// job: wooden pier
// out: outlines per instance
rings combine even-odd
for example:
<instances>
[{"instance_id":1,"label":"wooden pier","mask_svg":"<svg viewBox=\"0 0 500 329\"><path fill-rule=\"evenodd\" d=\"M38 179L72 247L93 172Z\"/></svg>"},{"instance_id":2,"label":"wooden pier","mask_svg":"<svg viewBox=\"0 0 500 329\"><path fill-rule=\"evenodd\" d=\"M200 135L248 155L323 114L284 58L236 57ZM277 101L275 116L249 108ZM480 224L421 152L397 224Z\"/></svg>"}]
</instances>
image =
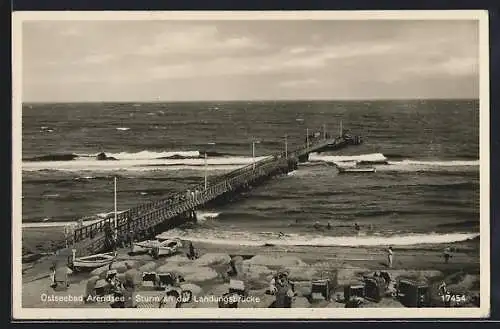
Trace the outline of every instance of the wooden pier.
<instances>
[{"instance_id":1,"label":"wooden pier","mask_svg":"<svg viewBox=\"0 0 500 329\"><path fill-rule=\"evenodd\" d=\"M344 134L334 138L330 138L325 134L318 138L308 136L305 144L293 150L283 152L270 155L261 160L225 174L211 177L197 185L170 195L164 199L149 203L143 204L118 214L115 228L115 218L109 218L76 229L69 242L76 251L77 256L82 256L104 251L111 249L116 238L129 236L132 231L136 238L138 234L143 238L150 237L161 232L191 221L196 221L195 210L215 201L230 202L234 196L273 177L286 174L297 169L298 163L307 161L310 153L315 152L338 149L350 145L357 145L361 143L360 137Z\"/></svg>"}]
</instances>

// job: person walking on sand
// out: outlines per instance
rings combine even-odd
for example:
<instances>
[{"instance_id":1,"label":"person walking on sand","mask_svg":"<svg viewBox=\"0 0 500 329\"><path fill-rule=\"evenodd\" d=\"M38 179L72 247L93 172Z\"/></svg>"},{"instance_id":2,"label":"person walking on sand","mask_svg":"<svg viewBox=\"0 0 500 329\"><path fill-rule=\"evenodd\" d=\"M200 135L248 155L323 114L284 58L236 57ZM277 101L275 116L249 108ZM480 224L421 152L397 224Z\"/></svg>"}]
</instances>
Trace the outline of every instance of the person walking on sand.
<instances>
[{"instance_id":1,"label":"person walking on sand","mask_svg":"<svg viewBox=\"0 0 500 329\"><path fill-rule=\"evenodd\" d=\"M444 254L443 257L444 255L445 264L448 264L449 260L451 257L451 249L448 247L447 246L444 250Z\"/></svg>"},{"instance_id":2,"label":"person walking on sand","mask_svg":"<svg viewBox=\"0 0 500 329\"><path fill-rule=\"evenodd\" d=\"M355 222L355 226L354 224L355 228L356 231L358 236L360 233L360 227L357 222L356 224Z\"/></svg>"},{"instance_id":3,"label":"person walking on sand","mask_svg":"<svg viewBox=\"0 0 500 329\"><path fill-rule=\"evenodd\" d=\"M388 263L388 267L391 268L392 268L393 262L393 251L392 246L389 246L388 250L387 251Z\"/></svg>"}]
</instances>

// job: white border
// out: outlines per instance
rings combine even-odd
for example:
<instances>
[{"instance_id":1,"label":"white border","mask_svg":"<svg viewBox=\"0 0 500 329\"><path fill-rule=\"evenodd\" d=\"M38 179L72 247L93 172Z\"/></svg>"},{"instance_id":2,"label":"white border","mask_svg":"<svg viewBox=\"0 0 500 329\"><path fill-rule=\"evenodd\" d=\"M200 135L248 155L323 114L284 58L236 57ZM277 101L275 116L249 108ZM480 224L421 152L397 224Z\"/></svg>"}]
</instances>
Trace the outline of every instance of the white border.
<instances>
[{"instance_id":1,"label":"white border","mask_svg":"<svg viewBox=\"0 0 500 329\"><path fill-rule=\"evenodd\" d=\"M114 12L110 11L92 12L65 11L61 12L14 12L12 18L13 100L12 131L13 151L12 157L13 173L12 185L13 227L12 236L13 242L12 292L13 320L106 319L214 319L347 319L426 318L483 318L488 316L490 311L490 232L489 157L490 144L489 123L489 50L488 17L487 11L450 11L311 11L223 12ZM22 22L36 20L313 20L478 20L480 24L480 219L480 278L481 308L428 308L422 309L400 308L371 308L349 309L340 308L280 309L205 309L151 309L140 311L136 309L87 309L83 308L47 309L23 308L21 303L22 279L21 251L22 231L21 219L22 143Z\"/></svg>"}]
</instances>

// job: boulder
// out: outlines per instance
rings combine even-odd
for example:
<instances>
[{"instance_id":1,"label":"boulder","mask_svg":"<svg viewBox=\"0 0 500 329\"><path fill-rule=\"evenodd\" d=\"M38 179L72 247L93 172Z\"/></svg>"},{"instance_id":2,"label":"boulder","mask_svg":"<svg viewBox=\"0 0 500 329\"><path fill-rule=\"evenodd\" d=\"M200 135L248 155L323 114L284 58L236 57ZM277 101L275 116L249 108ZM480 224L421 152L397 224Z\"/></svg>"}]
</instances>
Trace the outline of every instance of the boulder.
<instances>
[{"instance_id":1,"label":"boulder","mask_svg":"<svg viewBox=\"0 0 500 329\"><path fill-rule=\"evenodd\" d=\"M90 275L95 276L97 276L101 278L104 278L106 274L109 269L109 266L107 265L100 267L90 272Z\"/></svg>"},{"instance_id":2,"label":"boulder","mask_svg":"<svg viewBox=\"0 0 500 329\"><path fill-rule=\"evenodd\" d=\"M237 270L239 276L245 279L253 280L257 280L263 277L266 277L273 274L274 272L267 267L262 265L255 265L249 262L243 261L245 262L240 263L235 266Z\"/></svg>"},{"instance_id":3,"label":"boulder","mask_svg":"<svg viewBox=\"0 0 500 329\"><path fill-rule=\"evenodd\" d=\"M308 269L292 268L289 273L289 279L293 281L312 281L315 277L317 273L316 270L312 269Z\"/></svg>"},{"instance_id":4,"label":"boulder","mask_svg":"<svg viewBox=\"0 0 500 329\"><path fill-rule=\"evenodd\" d=\"M157 265L155 262L149 262L138 268L139 272L152 272L156 269Z\"/></svg>"},{"instance_id":5,"label":"boulder","mask_svg":"<svg viewBox=\"0 0 500 329\"><path fill-rule=\"evenodd\" d=\"M126 278L125 273L118 273L116 277L119 281L123 283L124 281L125 283Z\"/></svg>"},{"instance_id":6,"label":"boulder","mask_svg":"<svg viewBox=\"0 0 500 329\"><path fill-rule=\"evenodd\" d=\"M232 262L235 264L239 264L243 262L243 260L244 260L242 256L233 256L232 258Z\"/></svg>"},{"instance_id":7,"label":"boulder","mask_svg":"<svg viewBox=\"0 0 500 329\"><path fill-rule=\"evenodd\" d=\"M187 264L191 264L193 261L189 259L184 255L175 255L166 259L165 263L163 264L174 264L178 266L182 266Z\"/></svg>"},{"instance_id":8,"label":"boulder","mask_svg":"<svg viewBox=\"0 0 500 329\"><path fill-rule=\"evenodd\" d=\"M111 268L112 269L116 270L119 273L123 273L132 268L136 267L137 263L137 261L132 260L128 260L126 261L120 261L112 263Z\"/></svg>"},{"instance_id":9,"label":"boulder","mask_svg":"<svg viewBox=\"0 0 500 329\"><path fill-rule=\"evenodd\" d=\"M210 288L208 295L221 296L224 294L229 292L229 285L227 284L222 284L220 285L216 285Z\"/></svg>"},{"instance_id":10,"label":"boulder","mask_svg":"<svg viewBox=\"0 0 500 329\"><path fill-rule=\"evenodd\" d=\"M295 291L296 292L298 296L305 297L306 297L310 296L312 288L312 284L311 281L294 281Z\"/></svg>"},{"instance_id":11,"label":"boulder","mask_svg":"<svg viewBox=\"0 0 500 329\"><path fill-rule=\"evenodd\" d=\"M167 263L157 268L156 271L158 273L177 272L175 273L181 274L181 267L176 264L172 263Z\"/></svg>"},{"instance_id":12,"label":"boulder","mask_svg":"<svg viewBox=\"0 0 500 329\"><path fill-rule=\"evenodd\" d=\"M195 268L191 268L195 270L188 273L190 274L187 274L183 275L186 282L190 282L199 283L216 279L218 275L216 271L208 267L199 267ZM184 272L187 273L189 272Z\"/></svg>"},{"instance_id":13,"label":"boulder","mask_svg":"<svg viewBox=\"0 0 500 329\"><path fill-rule=\"evenodd\" d=\"M206 266L223 265L227 265L230 263L231 259L232 258L228 255L223 253L208 253L203 255L199 258L194 261L194 265L195 264L199 266Z\"/></svg>"},{"instance_id":14,"label":"boulder","mask_svg":"<svg viewBox=\"0 0 500 329\"><path fill-rule=\"evenodd\" d=\"M125 278L125 282L126 281L134 283L134 285L139 285L142 281L142 273L135 269L128 269L124 274Z\"/></svg>"},{"instance_id":15,"label":"boulder","mask_svg":"<svg viewBox=\"0 0 500 329\"><path fill-rule=\"evenodd\" d=\"M96 284L97 282L100 278L97 276L92 276L92 277L88 279L86 283L86 287L85 292L86 292L86 296L92 295Z\"/></svg>"},{"instance_id":16,"label":"boulder","mask_svg":"<svg viewBox=\"0 0 500 329\"><path fill-rule=\"evenodd\" d=\"M179 287L183 290L187 290L192 292L193 296L201 296L203 292L202 288L195 284L189 283L185 284L183 284Z\"/></svg>"}]
</instances>

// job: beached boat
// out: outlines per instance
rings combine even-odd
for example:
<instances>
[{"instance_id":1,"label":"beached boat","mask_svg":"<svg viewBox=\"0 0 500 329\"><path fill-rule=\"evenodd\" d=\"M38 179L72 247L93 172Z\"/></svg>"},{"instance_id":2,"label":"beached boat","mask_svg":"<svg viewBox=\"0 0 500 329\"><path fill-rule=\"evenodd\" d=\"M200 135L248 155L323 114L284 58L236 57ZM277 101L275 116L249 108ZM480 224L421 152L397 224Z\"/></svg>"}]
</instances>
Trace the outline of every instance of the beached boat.
<instances>
[{"instance_id":1,"label":"beached boat","mask_svg":"<svg viewBox=\"0 0 500 329\"><path fill-rule=\"evenodd\" d=\"M372 173L376 172L376 169L373 167L338 167L339 174L340 173Z\"/></svg>"},{"instance_id":2,"label":"beached boat","mask_svg":"<svg viewBox=\"0 0 500 329\"><path fill-rule=\"evenodd\" d=\"M90 271L97 268L110 264L114 261L116 257L116 253L100 253L102 254L97 254L89 256L81 257L73 257L72 261L67 266L74 271Z\"/></svg>"},{"instance_id":3,"label":"beached boat","mask_svg":"<svg viewBox=\"0 0 500 329\"><path fill-rule=\"evenodd\" d=\"M151 252L152 249L158 246L161 242L158 240L144 240L146 241L142 241L134 243L133 244L131 253L146 253Z\"/></svg>"},{"instance_id":4,"label":"beached boat","mask_svg":"<svg viewBox=\"0 0 500 329\"><path fill-rule=\"evenodd\" d=\"M167 240L160 242L157 246L152 249L151 254L153 257L157 258L163 256L169 256L174 254L178 252L181 247L182 249L182 244L180 240L174 239L170 240Z\"/></svg>"}]
</instances>

